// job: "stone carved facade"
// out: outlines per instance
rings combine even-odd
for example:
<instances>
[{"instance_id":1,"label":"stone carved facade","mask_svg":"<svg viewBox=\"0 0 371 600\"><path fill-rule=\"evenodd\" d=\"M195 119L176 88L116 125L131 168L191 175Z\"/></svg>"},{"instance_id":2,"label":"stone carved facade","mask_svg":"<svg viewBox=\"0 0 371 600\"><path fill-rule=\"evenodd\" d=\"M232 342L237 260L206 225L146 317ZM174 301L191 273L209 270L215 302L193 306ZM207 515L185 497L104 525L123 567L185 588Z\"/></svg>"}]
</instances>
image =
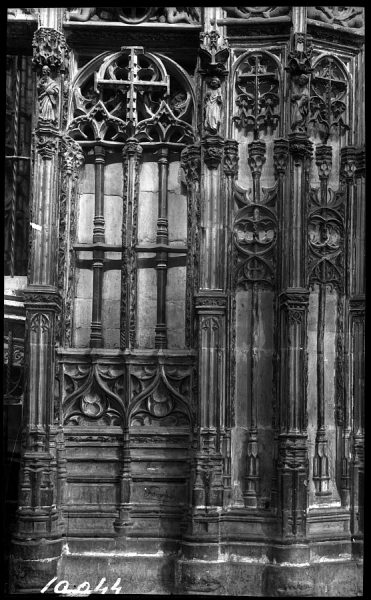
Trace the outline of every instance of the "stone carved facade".
<instances>
[{"instance_id":1,"label":"stone carved facade","mask_svg":"<svg viewBox=\"0 0 371 600\"><path fill-rule=\"evenodd\" d=\"M23 343L9 331L6 346L7 399L25 404L16 530L12 537L10 590L31 594L60 574L77 588L82 561L92 562L84 576L93 590L109 568L114 580L125 575L125 593L201 593L235 595L337 595L345 585L352 595L361 594L360 571L363 537L364 441L364 215L365 211L363 115L363 10L353 7L100 7L45 9L9 9L10 39L33 22L34 108L31 251L28 284L23 294L27 334ZM22 400L22 377L12 377L11 366L24 368L25 390Z\"/></svg>"}]
</instances>

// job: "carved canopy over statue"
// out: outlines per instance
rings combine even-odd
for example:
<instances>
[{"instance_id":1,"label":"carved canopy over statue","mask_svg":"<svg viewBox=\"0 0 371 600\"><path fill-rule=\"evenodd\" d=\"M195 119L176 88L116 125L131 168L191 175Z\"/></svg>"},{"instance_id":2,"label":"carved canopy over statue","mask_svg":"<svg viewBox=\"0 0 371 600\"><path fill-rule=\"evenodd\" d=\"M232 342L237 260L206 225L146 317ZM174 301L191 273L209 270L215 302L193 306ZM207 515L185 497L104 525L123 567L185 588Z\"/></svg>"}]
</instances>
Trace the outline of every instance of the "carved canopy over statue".
<instances>
[{"instance_id":1,"label":"carved canopy over statue","mask_svg":"<svg viewBox=\"0 0 371 600\"><path fill-rule=\"evenodd\" d=\"M91 8L86 7L82 8L68 8L67 18L71 21L78 21L82 22L91 21L119 21L129 24L138 24L147 21L173 24L181 22L196 25L200 24L200 8L196 7L128 7L124 8L108 7L95 7Z\"/></svg>"}]
</instances>

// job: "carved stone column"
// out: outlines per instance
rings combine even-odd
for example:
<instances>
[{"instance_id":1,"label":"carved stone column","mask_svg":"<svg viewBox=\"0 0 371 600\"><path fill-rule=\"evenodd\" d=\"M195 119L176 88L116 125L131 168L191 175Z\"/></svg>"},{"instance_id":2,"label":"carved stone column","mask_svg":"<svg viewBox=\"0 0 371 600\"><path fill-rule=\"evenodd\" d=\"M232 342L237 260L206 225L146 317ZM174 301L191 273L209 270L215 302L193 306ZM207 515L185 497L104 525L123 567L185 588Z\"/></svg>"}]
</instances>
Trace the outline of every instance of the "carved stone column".
<instances>
[{"instance_id":1,"label":"carved stone column","mask_svg":"<svg viewBox=\"0 0 371 600\"><path fill-rule=\"evenodd\" d=\"M198 288L199 282L200 235L200 161L201 151L200 146L192 145L183 150L181 154L181 165L185 174L186 179L188 200L187 205L187 245L189 249L187 256L187 275L186 298L186 343L187 347L195 347L196 343L194 327L194 310L193 301L194 295Z\"/></svg>"},{"instance_id":2,"label":"carved stone column","mask_svg":"<svg viewBox=\"0 0 371 600\"><path fill-rule=\"evenodd\" d=\"M289 135L289 148L290 158L288 175L291 179L291 192L286 201L288 205L285 220L281 222L282 237L285 241L285 252L281 283L281 293L279 298L280 314L279 344L280 350L279 361L280 365L279 382L280 416L279 454L278 467L279 510L282 518L282 537L296 539L305 537L305 521L307 501L307 486L308 468L307 445L306 377L307 365L306 345L309 290L304 287L305 279L305 227L306 201L308 190L307 176L311 151L311 144L304 132L295 131Z\"/></svg>"},{"instance_id":3,"label":"carved stone column","mask_svg":"<svg viewBox=\"0 0 371 600\"><path fill-rule=\"evenodd\" d=\"M363 541L364 457L364 429L365 425L364 388L365 374L364 370L365 336L365 229L366 225L365 212L365 152L363 147L358 148L346 147L341 150L342 173L347 185L350 219L350 229L348 241L349 247L349 316L348 331L350 340L349 359L349 376L347 416L352 427L350 441L351 445L350 454L351 458L346 466L350 467L351 481L351 530L354 537L354 553L361 553Z\"/></svg>"},{"instance_id":4,"label":"carved stone column","mask_svg":"<svg viewBox=\"0 0 371 600\"><path fill-rule=\"evenodd\" d=\"M35 34L33 43L38 97L36 105L34 144L32 211L31 223L32 231L30 267L28 285L24 292L26 312L26 335L25 354L27 358L26 377L24 435L17 528L13 538L12 561L14 591L38 592L55 574L62 547L62 540L58 517L57 474L56 445L54 424L54 391L56 326L61 307L61 300L57 286L58 200L59 149L61 141L61 123L63 92L63 76L68 50L62 33L47 27L40 27Z\"/></svg>"},{"instance_id":5,"label":"carved stone column","mask_svg":"<svg viewBox=\"0 0 371 600\"><path fill-rule=\"evenodd\" d=\"M235 296L231 294L233 273L230 259L233 243L231 234L232 226L234 182L238 175L238 142L234 140L226 140L224 150L224 185L226 202L224 239L225 241L226 261L225 278L225 287L227 291L227 314L232 316L235 300ZM228 506L232 493L231 468L231 429L233 425L234 404L234 365L233 367L234 356L233 341L234 335L231 327L227 325L226 338L226 379L227 385L225 407L225 425L224 429L221 433L222 440L221 447L224 463L223 468L223 505Z\"/></svg>"},{"instance_id":6,"label":"carved stone column","mask_svg":"<svg viewBox=\"0 0 371 600\"><path fill-rule=\"evenodd\" d=\"M123 246L121 289L121 314L120 337L120 345L122 349L135 347L136 315L136 294L137 274L136 263L137 261L135 249L137 230L138 200L140 159L142 154L142 148L135 138L128 140L122 151L124 175L124 189L123 193L124 199L122 242Z\"/></svg>"},{"instance_id":7,"label":"carved stone column","mask_svg":"<svg viewBox=\"0 0 371 600\"><path fill-rule=\"evenodd\" d=\"M207 554L211 557L218 555L219 515L216 507L223 505L223 473L224 461L221 451L221 438L225 425L226 368L226 308L227 304L226 289L226 231L227 215L223 192L223 152L225 141L223 137L224 123L225 86L224 77L226 72L220 62L215 61L216 52L220 50L218 40L220 35L216 30L201 34L200 67L201 83L203 94L201 157L200 222L200 242L199 271L194 306L198 332L198 394L199 400L198 421L195 433L196 437L192 499L192 520L190 524L190 542L193 549L189 552L199 552L194 544L201 542L208 542ZM227 50L224 62L229 55ZM228 442L223 442L224 449Z\"/></svg>"}]
</instances>

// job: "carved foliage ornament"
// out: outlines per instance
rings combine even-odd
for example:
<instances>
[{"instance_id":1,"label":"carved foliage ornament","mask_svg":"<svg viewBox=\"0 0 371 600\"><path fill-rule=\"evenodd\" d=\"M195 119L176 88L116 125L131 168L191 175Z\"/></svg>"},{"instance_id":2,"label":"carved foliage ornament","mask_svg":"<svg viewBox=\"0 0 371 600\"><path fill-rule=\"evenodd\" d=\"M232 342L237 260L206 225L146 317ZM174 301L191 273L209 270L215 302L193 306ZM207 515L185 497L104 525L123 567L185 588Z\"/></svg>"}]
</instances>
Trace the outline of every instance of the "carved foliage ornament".
<instances>
[{"instance_id":1,"label":"carved foliage ornament","mask_svg":"<svg viewBox=\"0 0 371 600\"><path fill-rule=\"evenodd\" d=\"M133 137L142 141L188 143L194 140L192 125L192 115L193 109L191 85L186 74L181 69L169 75L162 60L151 54L146 54L142 48L124 48L118 53L104 57L94 70L90 62L80 74L74 88L72 120L68 126L70 136L78 140L105 140L121 142Z\"/></svg>"},{"instance_id":2,"label":"carved foliage ornament","mask_svg":"<svg viewBox=\"0 0 371 600\"><path fill-rule=\"evenodd\" d=\"M259 137L259 132L268 128L272 131L275 129L280 118L278 113L279 105L279 74L278 67L274 59L268 55L262 52L254 52L245 57L239 64L236 73L236 82L235 86L237 94L235 101L238 109L237 115L232 118L238 129L244 129L246 134L252 129L256 141Z\"/></svg>"}]
</instances>

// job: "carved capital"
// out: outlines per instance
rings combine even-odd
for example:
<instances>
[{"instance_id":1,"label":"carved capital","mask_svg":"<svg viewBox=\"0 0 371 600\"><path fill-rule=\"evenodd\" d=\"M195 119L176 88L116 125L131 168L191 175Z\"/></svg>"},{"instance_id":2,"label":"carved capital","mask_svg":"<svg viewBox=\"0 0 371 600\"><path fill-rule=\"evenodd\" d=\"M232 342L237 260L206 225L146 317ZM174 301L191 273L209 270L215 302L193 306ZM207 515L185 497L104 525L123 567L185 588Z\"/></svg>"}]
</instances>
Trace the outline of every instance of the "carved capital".
<instances>
[{"instance_id":1,"label":"carved capital","mask_svg":"<svg viewBox=\"0 0 371 600\"><path fill-rule=\"evenodd\" d=\"M261 141L254 141L248 144L248 163L250 167L252 174L253 178L261 175L262 169L266 161L266 146L265 142Z\"/></svg>"},{"instance_id":2,"label":"carved capital","mask_svg":"<svg viewBox=\"0 0 371 600\"><path fill-rule=\"evenodd\" d=\"M200 177L200 167L201 163L200 156L201 155L199 146L193 145L194 146L189 146L182 151L181 156L181 167L183 168L186 178L188 184L194 182L199 181Z\"/></svg>"},{"instance_id":3,"label":"carved capital","mask_svg":"<svg viewBox=\"0 0 371 600\"><path fill-rule=\"evenodd\" d=\"M280 294L280 305L282 309L286 311L289 324L300 324L304 322L304 318L309 304L309 290L302 288L291 288Z\"/></svg>"},{"instance_id":4,"label":"carved capital","mask_svg":"<svg viewBox=\"0 0 371 600\"><path fill-rule=\"evenodd\" d=\"M293 157L295 163L299 164L305 160L312 157L312 151L313 145L310 141L307 136L304 132L297 131L289 134L289 149L290 153Z\"/></svg>"},{"instance_id":5,"label":"carved capital","mask_svg":"<svg viewBox=\"0 0 371 600\"><path fill-rule=\"evenodd\" d=\"M34 67L40 69L46 65L54 70L63 70L66 61L68 57L69 51L64 34L52 28L41 27L35 32L32 44L33 48L33 63Z\"/></svg>"},{"instance_id":6,"label":"carved capital","mask_svg":"<svg viewBox=\"0 0 371 600\"><path fill-rule=\"evenodd\" d=\"M195 308L201 310L199 311L203 311L206 309L212 309L213 311L216 309L221 309L223 312L226 308L227 302L227 297L224 295L215 296L217 295L205 295L196 295L194 299Z\"/></svg>"},{"instance_id":7,"label":"carved capital","mask_svg":"<svg viewBox=\"0 0 371 600\"><path fill-rule=\"evenodd\" d=\"M127 158L129 158L134 156L138 158L142 155L143 150L141 144L134 138L129 138L126 143L122 150L122 154L123 158L129 157Z\"/></svg>"},{"instance_id":8,"label":"carved capital","mask_svg":"<svg viewBox=\"0 0 371 600\"><path fill-rule=\"evenodd\" d=\"M234 140L226 140L224 148L224 170L225 174L229 176L236 177L238 173L238 162L239 158L238 151L238 142Z\"/></svg>"},{"instance_id":9,"label":"carved capital","mask_svg":"<svg viewBox=\"0 0 371 600\"><path fill-rule=\"evenodd\" d=\"M210 169L217 169L221 161L223 156L223 152L224 140L219 136L208 136L203 138L204 156L204 160L207 165Z\"/></svg>"},{"instance_id":10,"label":"carved capital","mask_svg":"<svg viewBox=\"0 0 371 600\"><path fill-rule=\"evenodd\" d=\"M355 296L349 299L349 309L351 313L355 316L360 317L364 317L365 315L365 296Z\"/></svg>"},{"instance_id":11,"label":"carved capital","mask_svg":"<svg viewBox=\"0 0 371 600\"><path fill-rule=\"evenodd\" d=\"M317 145L315 152L315 160L318 170L320 180L328 180L331 172L332 166L332 147L325 145Z\"/></svg>"},{"instance_id":12,"label":"carved capital","mask_svg":"<svg viewBox=\"0 0 371 600\"><path fill-rule=\"evenodd\" d=\"M274 161L275 177L277 178L281 175L283 176L286 172L288 163L289 151L289 144L288 140L284 139L275 139L274 144L273 157Z\"/></svg>"},{"instance_id":13,"label":"carved capital","mask_svg":"<svg viewBox=\"0 0 371 600\"><path fill-rule=\"evenodd\" d=\"M35 289L29 287L22 291L22 296L26 310L31 311L43 309L45 310L61 311L61 299L59 291L47 288L44 289L36 287Z\"/></svg>"},{"instance_id":14,"label":"carved capital","mask_svg":"<svg viewBox=\"0 0 371 600\"><path fill-rule=\"evenodd\" d=\"M37 152L39 153L44 160L51 160L57 153L59 146L59 138L57 130L51 127L47 129L38 129L35 133L35 138L34 139Z\"/></svg>"},{"instance_id":15,"label":"carved capital","mask_svg":"<svg viewBox=\"0 0 371 600\"><path fill-rule=\"evenodd\" d=\"M353 146L347 146L342 148L341 149L341 156L340 171L341 175L348 183L352 183L354 180L357 167L357 149Z\"/></svg>"}]
</instances>

